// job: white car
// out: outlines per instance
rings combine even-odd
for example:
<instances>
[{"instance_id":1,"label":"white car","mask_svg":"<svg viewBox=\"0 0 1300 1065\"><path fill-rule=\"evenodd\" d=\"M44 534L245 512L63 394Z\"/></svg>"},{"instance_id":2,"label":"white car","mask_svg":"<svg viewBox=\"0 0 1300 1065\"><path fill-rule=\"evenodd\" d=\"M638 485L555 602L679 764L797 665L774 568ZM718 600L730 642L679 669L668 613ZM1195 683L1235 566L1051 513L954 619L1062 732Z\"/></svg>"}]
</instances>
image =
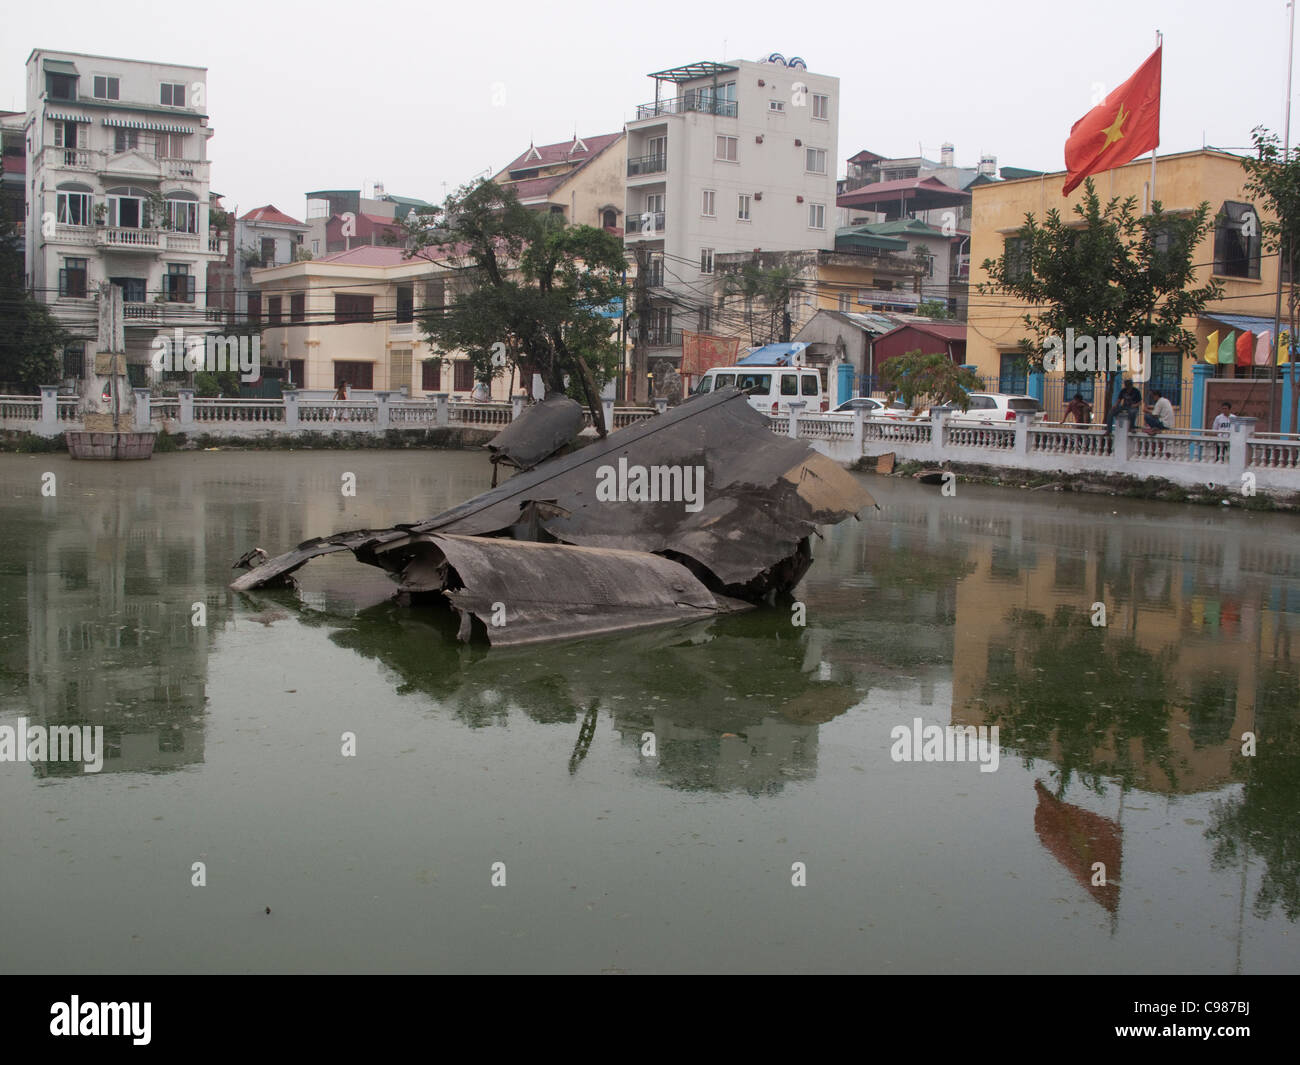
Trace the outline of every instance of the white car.
<instances>
[{"instance_id":1,"label":"white car","mask_svg":"<svg viewBox=\"0 0 1300 1065\"><path fill-rule=\"evenodd\" d=\"M896 400L891 402L871 397L854 397L834 408L833 413L851 413L860 408L864 410L869 417L907 417L910 413L909 409L903 402Z\"/></svg>"},{"instance_id":2,"label":"white car","mask_svg":"<svg viewBox=\"0 0 1300 1065\"><path fill-rule=\"evenodd\" d=\"M1032 413L1034 422L1042 422L1045 416L1041 402L1031 396L994 393L972 392L970 396L970 407L964 412L959 405L951 403L930 409L946 411L948 423L954 425L1002 425L1015 422L1018 413Z\"/></svg>"}]
</instances>

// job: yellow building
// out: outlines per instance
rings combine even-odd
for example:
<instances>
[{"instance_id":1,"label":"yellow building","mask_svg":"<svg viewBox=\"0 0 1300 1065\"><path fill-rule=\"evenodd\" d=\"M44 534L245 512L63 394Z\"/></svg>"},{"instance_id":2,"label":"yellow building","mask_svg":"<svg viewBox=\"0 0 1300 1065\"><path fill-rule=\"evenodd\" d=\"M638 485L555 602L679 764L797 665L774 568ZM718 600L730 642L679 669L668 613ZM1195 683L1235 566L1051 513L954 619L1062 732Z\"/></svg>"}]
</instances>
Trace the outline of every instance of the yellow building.
<instances>
[{"instance_id":1,"label":"yellow building","mask_svg":"<svg viewBox=\"0 0 1300 1065\"><path fill-rule=\"evenodd\" d=\"M1154 349L1149 387L1159 388L1174 402L1179 428L1187 425L1192 406L1192 366L1204 350L1209 335L1217 330L1222 338L1231 330L1271 331L1278 274L1278 256L1261 253L1259 220L1269 215L1247 195L1241 157L1217 150L1205 149L1157 157L1155 196L1166 212L1188 212L1207 201L1216 227L1194 251L1196 286L1219 280L1225 293L1201 316L1185 324L1197 336L1197 351L1188 355ZM1049 418L1058 417L1064 381L1060 372L1048 374L1039 394L1018 363L1017 342L1028 334L1023 321L1026 305L1010 296L978 292L978 285L989 280L982 263L1000 257L1030 214L1040 221L1053 208L1069 221L1086 193L1082 185L1066 198L1060 194L1067 174L1060 172L981 184L973 187L968 358L989 386L1005 392L1031 392L1045 401ZM1150 200L1151 165L1149 156L1093 177L1103 205L1112 197L1134 197L1141 212ZM1215 366L1213 376L1243 381L1235 395L1246 397L1250 413L1265 414L1268 398L1266 388L1245 383L1271 375L1270 367ZM1099 411L1104 403L1100 384L1091 398Z\"/></svg>"},{"instance_id":2,"label":"yellow building","mask_svg":"<svg viewBox=\"0 0 1300 1065\"><path fill-rule=\"evenodd\" d=\"M425 341L416 316L445 305L454 295L453 271L419 258L405 259L401 247L366 245L316 259L252 271L252 282L261 292L263 360L288 366L293 383L308 390L333 390L345 381L352 389L400 391L414 398L428 393L445 392L468 399L476 386L468 357L453 354L446 362L425 362L434 354ZM491 399L505 400L520 384L508 376L492 381Z\"/></svg>"}]
</instances>

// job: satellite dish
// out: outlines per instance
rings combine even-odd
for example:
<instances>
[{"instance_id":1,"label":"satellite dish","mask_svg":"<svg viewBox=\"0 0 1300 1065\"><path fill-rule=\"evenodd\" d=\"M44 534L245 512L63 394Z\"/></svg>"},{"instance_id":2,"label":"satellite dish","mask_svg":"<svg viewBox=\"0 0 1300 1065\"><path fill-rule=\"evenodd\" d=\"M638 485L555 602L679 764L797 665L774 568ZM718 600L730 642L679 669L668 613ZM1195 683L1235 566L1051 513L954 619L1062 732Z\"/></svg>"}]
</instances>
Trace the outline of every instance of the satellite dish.
<instances>
[{"instance_id":1,"label":"satellite dish","mask_svg":"<svg viewBox=\"0 0 1300 1065\"><path fill-rule=\"evenodd\" d=\"M787 64L788 67L798 69L807 69L806 62L800 57L791 57Z\"/></svg>"},{"instance_id":2,"label":"satellite dish","mask_svg":"<svg viewBox=\"0 0 1300 1065\"><path fill-rule=\"evenodd\" d=\"M785 58L779 53L774 52L768 55L766 62L776 64L785 65Z\"/></svg>"}]
</instances>

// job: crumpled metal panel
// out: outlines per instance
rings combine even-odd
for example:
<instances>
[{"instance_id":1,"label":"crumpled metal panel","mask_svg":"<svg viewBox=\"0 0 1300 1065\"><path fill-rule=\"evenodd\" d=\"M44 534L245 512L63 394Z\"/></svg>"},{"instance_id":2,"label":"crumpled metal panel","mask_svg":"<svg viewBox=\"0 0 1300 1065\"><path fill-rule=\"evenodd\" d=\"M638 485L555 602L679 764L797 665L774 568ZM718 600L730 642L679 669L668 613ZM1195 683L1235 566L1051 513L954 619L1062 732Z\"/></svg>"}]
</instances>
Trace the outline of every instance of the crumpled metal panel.
<instances>
[{"instance_id":1,"label":"crumpled metal panel","mask_svg":"<svg viewBox=\"0 0 1300 1065\"><path fill-rule=\"evenodd\" d=\"M584 412L580 404L561 393L551 393L540 402L524 408L520 416L491 440L486 446L492 453L494 462L505 462L525 471L531 469L572 441L583 428Z\"/></svg>"},{"instance_id":2,"label":"crumpled metal panel","mask_svg":"<svg viewBox=\"0 0 1300 1065\"><path fill-rule=\"evenodd\" d=\"M432 519L378 531L361 530L305 542L299 548L250 570L231 585L237 590L253 589L285 576L314 556L347 547L362 561L393 568L381 557L389 546L423 533L544 539L547 535L570 545L666 554L682 560L710 587L747 598L792 588L811 563L805 543L818 525L838 523L875 503L867 491L848 473L801 442L772 434L767 417L750 407L743 393L730 389L693 399L661 416L631 426L578 451L558 457ZM702 487L696 510L681 501L641 502L597 499L602 467L617 472L621 459L627 467L702 467Z\"/></svg>"},{"instance_id":3,"label":"crumpled metal panel","mask_svg":"<svg viewBox=\"0 0 1300 1065\"><path fill-rule=\"evenodd\" d=\"M748 606L711 593L683 566L663 557L646 553L489 538L437 535L418 536L433 546L450 567L447 580L458 578L463 587L444 592L462 616L461 639L470 637L469 614L483 622L488 639L494 646L515 645L620 631L650 625L695 620ZM431 569L422 561L417 566L423 575Z\"/></svg>"}]
</instances>

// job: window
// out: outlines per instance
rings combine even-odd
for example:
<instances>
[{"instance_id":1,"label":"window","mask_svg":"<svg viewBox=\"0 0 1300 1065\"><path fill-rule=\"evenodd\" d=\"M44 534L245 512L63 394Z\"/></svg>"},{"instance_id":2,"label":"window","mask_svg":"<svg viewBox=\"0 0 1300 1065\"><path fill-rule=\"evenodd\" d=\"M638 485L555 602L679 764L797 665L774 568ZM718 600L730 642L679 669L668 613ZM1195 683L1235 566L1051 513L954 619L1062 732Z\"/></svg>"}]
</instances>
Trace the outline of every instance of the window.
<instances>
[{"instance_id":1,"label":"window","mask_svg":"<svg viewBox=\"0 0 1300 1065\"><path fill-rule=\"evenodd\" d=\"M160 103L166 106L185 107L186 86L182 83L161 83Z\"/></svg>"},{"instance_id":2,"label":"window","mask_svg":"<svg viewBox=\"0 0 1300 1065\"><path fill-rule=\"evenodd\" d=\"M1026 238L1015 236L1008 236L1004 243L1004 253L1008 278L1013 281L1030 276L1032 272L1032 266L1029 247Z\"/></svg>"},{"instance_id":3,"label":"window","mask_svg":"<svg viewBox=\"0 0 1300 1065\"><path fill-rule=\"evenodd\" d=\"M265 267L276 265L276 242L275 238L269 237L264 237L260 239L260 262Z\"/></svg>"},{"instance_id":4,"label":"window","mask_svg":"<svg viewBox=\"0 0 1300 1065\"><path fill-rule=\"evenodd\" d=\"M137 130L117 129L114 134L115 151L119 153L129 150L137 149L139 146L139 133Z\"/></svg>"},{"instance_id":5,"label":"window","mask_svg":"<svg viewBox=\"0 0 1300 1065\"><path fill-rule=\"evenodd\" d=\"M820 377L816 374L804 374L801 378L801 388L803 396L818 396L820 393Z\"/></svg>"},{"instance_id":6,"label":"window","mask_svg":"<svg viewBox=\"0 0 1300 1065\"><path fill-rule=\"evenodd\" d=\"M68 101L76 100L76 91L77 77L73 75L46 72L46 93L49 98Z\"/></svg>"},{"instance_id":7,"label":"window","mask_svg":"<svg viewBox=\"0 0 1300 1065\"><path fill-rule=\"evenodd\" d=\"M715 159L725 161L738 161L738 137L720 135L716 137Z\"/></svg>"},{"instance_id":8,"label":"window","mask_svg":"<svg viewBox=\"0 0 1300 1065\"><path fill-rule=\"evenodd\" d=\"M469 360L458 360L453 363L453 391L472 391L474 387L473 366Z\"/></svg>"},{"instance_id":9,"label":"window","mask_svg":"<svg viewBox=\"0 0 1300 1065\"><path fill-rule=\"evenodd\" d=\"M665 211L665 194L648 194L645 198L645 212L657 214Z\"/></svg>"},{"instance_id":10,"label":"window","mask_svg":"<svg viewBox=\"0 0 1300 1065\"><path fill-rule=\"evenodd\" d=\"M740 220L749 221L751 217L751 196L747 194L739 194L738 199L737 218Z\"/></svg>"},{"instance_id":11,"label":"window","mask_svg":"<svg viewBox=\"0 0 1300 1065\"><path fill-rule=\"evenodd\" d=\"M715 201L716 197L715 190L705 188L702 192L702 199L701 214L706 217L716 217L716 210Z\"/></svg>"},{"instance_id":12,"label":"window","mask_svg":"<svg viewBox=\"0 0 1300 1065\"><path fill-rule=\"evenodd\" d=\"M617 225L617 212L613 209L607 209L602 212L601 221L602 227L607 228L615 228Z\"/></svg>"},{"instance_id":13,"label":"window","mask_svg":"<svg viewBox=\"0 0 1300 1065\"><path fill-rule=\"evenodd\" d=\"M666 158L666 150L667 136L648 137L646 144L647 146L647 155L658 161L657 165L662 167L663 162Z\"/></svg>"},{"instance_id":14,"label":"window","mask_svg":"<svg viewBox=\"0 0 1300 1065\"><path fill-rule=\"evenodd\" d=\"M55 146L67 149L85 149L88 145L88 127L87 123L67 122L60 121L55 123L54 129L55 137ZM74 160L65 160L69 162Z\"/></svg>"},{"instance_id":15,"label":"window","mask_svg":"<svg viewBox=\"0 0 1300 1065\"><path fill-rule=\"evenodd\" d=\"M164 216L171 229L177 232L198 234L199 206L197 201L177 197L167 199L164 204Z\"/></svg>"},{"instance_id":16,"label":"window","mask_svg":"<svg viewBox=\"0 0 1300 1065\"><path fill-rule=\"evenodd\" d=\"M396 310L395 319L396 323L412 323L414 318L414 287L411 283L397 286L396 295Z\"/></svg>"},{"instance_id":17,"label":"window","mask_svg":"<svg viewBox=\"0 0 1300 1065\"><path fill-rule=\"evenodd\" d=\"M714 249L710 248L702 248L700 256L700 272L703 274L710 274L714 273Z\"/></svg>"},{"instance_id":18,"label":"window","mask_svg":"<svg viewBox=\"0 0 1300 1065\"><path fill-rule=\"evenodd\" d=\"M769 99L769 112L784 113L785 105L783 100Z\"/></svg>"},{"instance_id":19,"label":"window","mask_svg":"<svg viewBox=\"0 0 1300 1065\"><path fill-rule=\"evenodd\" d=\"M177 133L159 133L155 135L154 150L155 158L164 159L182 159L186 158L185 147L185 135Z\"/></svg>"},{"instance_id":20,"label":"window","mask_svg":"<svg viewBox=\"0 0 1300 1065\"><path fill-rule=\"evenodd\" d=\"M319 239L312 239L312 252L313 256L318 256L320 253L320 243Z\"/></svg>"},{"instance_id":21,"label":"window","mask_svg":"<svg viewBox=\"0 0 1300 1065\"><path fill-rule=\"evenodd\" d=\"M92 224L92 196L89 192L75 191L58 191L56 196L57 220L59 224L79 226L88 226Z\"/></svg>"},{"instance_id":22,"label":"window","mask_svg":"<svg viewBox=\"0 0 1300 1065\"><path fill-rule=\"evenodd\" d=\"M698 316L698 331L702 333L710 333L712 325L712 313L711 308L706 307L699 309Z\"/></svg>"},{"instance_id":23,"label":"window","mask_svg":"<svg viewBox=\"0 0 1300 1065\"><path fill-rule=\"evenodd\" d=\"M288 359L289 379L288 386L295 386L300 388L305 386L305 359Z\"/></svg>"},{"instance_id":24,"label":"window","mask_svg":"<svg viewBox=\"0 0 1300 1065\"><path fill-rule=\"evenodd\" d=\"M798 396L798 374L782 374L780 377L780 394L783 396Z\"/></svg>"},{"instance_id":25,"label":"window","mask_svg":"<svg viewBox=\"0 0 1300 1065\"><path fill-rule=\"evenodd\" d=\"M335 320L340 323L373 322L373 315L374 297L371 295L335 294Z\"/></svg>"},{"instance_id":26,"label":"window","mask_svg":"<svg viewBox=\"0 0 1300 1065\"><path fill-rule=\"evenodd\" d=\"M195 302L195 277L191 275L189 264L168 263L165 278L164 294L166 301L191 303Z\"/></svg>"},{"instance_id":27,"label":"window","mask_svg":"<svg viewBox=\"0 0 1300 1065\"><path fill-rule=\"evenodd\" d=\"M1158 389L1176 408L1181 404L1182 372L1183 356L1178 352L1152 352L1149 380L1145 387L1149 389Z\"/></svg>"},{"instance_id":28,"label":"window","mask_svg":"<svg viewBox=\"0 0 1300 1065\"><path fill-rule=\"evenodd\" d=\"M1216 217L1213 273L1218 276L1259 279L1260 275L1261 252L1260 219L1252 204L1230 201L1225 201Z\"/></svg>"},{"instance_id":29,"label":"window","mask_svg":"<svg viewBox=\"0 0 1300 1065\"><path fill-rule=\"evenodd\" d=\"M807 148L805 166L806 171L811 173L826 174L827 156L826 150L817 148Z\"/></svg>"},{"instance_id":30,"label":"window","mask_svg":"<svg viewBox=\"0 0 1300 1065\"><path fill-rule=\"evenodd\" d=\"M825 229L825 205L821 204L809 204L809 228L818 229Z\"/></svg>"},{"instance_id":31,"label":"window","mask_svg":"<svg viewBox=\"0 0 1300 1065\"><path fill-rule=\"evenodd\" d=\"M146 302L146 279L142 278L122 277L111 277L109 282L123 289L123 303L141 303Z\"/></svg>"},{"instance_id":32,"label":"window","mask_svg":"<svg viewBox=\"0 0 1300 1065\"><path fill-rule=\"evenodd\" d=\"M145 190L129 187L120 187L107 190L107 224L112 227L127 228L147 228L150 223L149 212L147 206L148 194Z\"/></svg>"},{"instance_id":33,"label":"window","mask_svg":"<svg viewBox=\"0 0 1300 1065\"><path fill-rule=\"evenodd\" d=\"M260 323L262 312L262 307L261 294L256 292L250 292L247 297L247 315L248 321L252 324L256 324Z\"/></svg>"},{"instance_id":34,"label":"window","mask_svg":"<svg viewBox=\"0 0 1300 1065\"><path fill-rule=\"evenodd\" d=\"M425 309L439 309L443 307L445 302L445 282L441 280L429 280L424 283L423 305Z\"/></svg>"},{"instance_id":35,"label":"window","mask_svg":"<svg viewBox=\"0 0 1300 1065\"><path fill-rule=\"evenodd\" d=\"M87 298L87 259L81 258L64 258L64 267L59 270L59 297Z\"/></svg>"},{"instance_id":36,"label":"window","mask_svg":"<svg viewBox=\"0 0 1300 1065\"><path fill-rule=\"evenodd\" d=\"M273 296L268 298L268 325L274 327L282 324L282 296Z\"/></svg>"},{"instance_id":37,"label":"window","mask_svg":"<svg viewBox=\"0 0 1300 1065\"><path fill-rule=\"evenodd\" d=\"M837 306L839 311L846 313L851 310L851 297L849 293L839 293L837 299Z\"/></svg>"},{"instance_id":38,"label":"window","mask_svg":"<svg viewBox=\"0 0 1300 1065\"><path fill-rule=\"evenodd\" d=\"M65 346L63 353L63 377L68 378L80 378L84 376L85 351L84 341Z\"/></svg>"},{"instance_id":39,"label":"window","mask_svg":"<svg viewBox=\"0 0 1300 1065\"><path fill-rule=\"evenodd\" d=\"M421 387L424 392L442 392L442 363L440 359L435 358L422 362L422 378Z\"/></svg>"},{"instance_id":40,"label":"window","mask_svg":"<svg viewBox=\"0 0 1300 1065\"><path fill-rule=\"evenodd\" d=\"M657 307L651 309L648 316L648 342L653 345L666 345L672 343L672 311L670 307Z\"/></svg>"},{"instance_id":41,"label":"window","mask_svg":"<svg viewBox=\"0 0 1300 1065\"><path fill-rule=\"evenodd\" d=\"M999 392L1006 394L1025 394L1027 390L1027 368L1024 358L1020 353L1014 352L1000 354Z\"/></svg>"},{"instance_id":42,"label":"window","mask_svg":"<svg viewBox=\"0 0 1300 1065\"><path fill-rule=\"evenodd\" d=\"M112 100L119 100L119 78L110 76L93 76L93 95L95 99Z\"/></svg>"},{"instance_id":43,"label":"window","mask_svg":"<svg viewBox=\"0 0 1300 1065\"><path fill-rule=\"evenodd\" d=\"M412 382L412 348L393 348L390 353L388 387L394 390L404 388L410 390Z\"/></svg>"},{"instance_id":44,"label":"window","mask_svg":"<svg viewBox=\"0 0 1300 1065\"><path fill-rule=\"evenodd\" d=\"M290 295L290 322L298 324L305 323L305 293L295 293Z\"/></svg>"},{"instance_id":45,"label":"window","mask_svg":"<svg viewBox=\"0 0 1300 1065\"><path fill-rule=\"evenodd\" d=\"M662 253L650 254L647 264L647 286L652 287L662 287L664 283L664 257Z\"/></svg>"},{"instance_id":46,"label":"window","mask_svg":"<svg viewBox=\"0 0 1300 1065\"><path fill-rule=\"evenodd\" d=\"M829 96L822 94L812 94L812 119L828 120L829 116Z\"/></svg>"},{"instance_id":47,"label":"window","mask_svg":"<svg viewBox=\"0 0 1300 1065\"><path fill-rule=\"evenodd\" d=\"M346 383L352 388L369 390L373 388L373 363L360 361L335 361L333 365L334 369L334 385L336 389L342 384Z\"/></svg>"}]
</instances>

